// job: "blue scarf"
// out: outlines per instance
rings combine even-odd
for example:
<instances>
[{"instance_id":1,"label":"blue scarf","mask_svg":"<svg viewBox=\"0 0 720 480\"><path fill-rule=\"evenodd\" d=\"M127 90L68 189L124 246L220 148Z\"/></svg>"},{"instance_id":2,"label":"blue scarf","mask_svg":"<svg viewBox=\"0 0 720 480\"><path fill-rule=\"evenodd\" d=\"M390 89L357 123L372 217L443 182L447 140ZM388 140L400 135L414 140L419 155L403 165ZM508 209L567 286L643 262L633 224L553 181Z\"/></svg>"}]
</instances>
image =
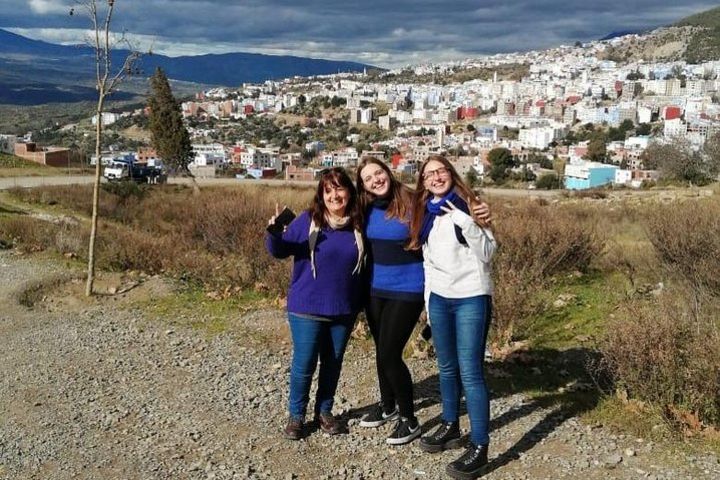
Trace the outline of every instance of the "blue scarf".
<instances>
[{"instance_id":1,"label":"blue scarf","mask_svg":"<svg viewBox=\"0 0 720 480\"><path fill-rule=\"evenodd\" d=\"M449 192L437 202L432 201L434 197L430 197L426 202L426 210L422 226L420 232L420 240L422 244L426 243L436 217L444 215L446 213L439 207L447 205L448 200L456 206L460 210L469 214L469 209L467 204L453 189ZM461 228L455 225L454 229L456 237L459 243L467 246L467 242L462 233Z\"/></svg>"}]
</instances>

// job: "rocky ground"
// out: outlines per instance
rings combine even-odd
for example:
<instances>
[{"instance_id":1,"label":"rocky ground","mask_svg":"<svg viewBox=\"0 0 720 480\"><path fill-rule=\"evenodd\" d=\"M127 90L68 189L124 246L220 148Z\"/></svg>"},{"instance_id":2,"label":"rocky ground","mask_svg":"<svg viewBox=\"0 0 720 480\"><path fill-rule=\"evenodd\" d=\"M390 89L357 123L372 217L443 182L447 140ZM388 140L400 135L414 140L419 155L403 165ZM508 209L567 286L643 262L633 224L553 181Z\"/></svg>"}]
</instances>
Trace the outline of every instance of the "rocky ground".
<instances>
[{"instance_id":1,"label":"rocky ground","mask_svg":"<svg viewBox=\"0 0 720 480\"><path fill-rule=\"evenodd\" d=\"M444 478L444 465L458 456L458 450L429 456L414 445L390 447L383 442L391 426L374 430L357 427L358 418L376 398L373 358L366 344L357 340L349 346L335 408L349 423L349 434L331 437L316 431L300 442L285 441L279 434L285 420L286 385L290 348L283 314L279 309L238 314L230 329L212 336L206 330L186 326L194 323L160 319L135 299L164 294L168 291L159 278L112 288L116 293L89 301L73 299L72 289L62 289L62 282L72 283L57 263L15 255L9 251L0 253L0 478L15 479L187 479L413 479ZM709 479L720 478L720 462L712 454L691 454L639 438L616 435L599 426L589 426L556 407L540 405L522 394L510 394L492 398L491 461L484 478L493 479ZM432 359L413 359L410 363L417 386L416 399L420 418L428 429L438 422L439 398ZM22 294L32 282L57 277L55 293ZM213 320L200 317L195 324Z\"/></svg>"}]
</instances>

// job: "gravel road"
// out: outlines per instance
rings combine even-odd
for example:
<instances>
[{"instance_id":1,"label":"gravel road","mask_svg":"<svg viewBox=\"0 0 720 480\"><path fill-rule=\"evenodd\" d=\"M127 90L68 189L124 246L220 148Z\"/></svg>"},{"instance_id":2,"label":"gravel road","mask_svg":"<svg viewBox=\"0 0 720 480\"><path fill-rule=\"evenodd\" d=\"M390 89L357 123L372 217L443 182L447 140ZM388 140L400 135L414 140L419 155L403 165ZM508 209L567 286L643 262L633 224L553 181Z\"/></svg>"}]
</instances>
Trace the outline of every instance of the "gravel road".
<instances>
[{"instance_id":1,"label":"gravel road","mask_svg":"<svg viewBox=\"0 0 720 480\"><path fill-rule=\"evenodd\" d=\"M350 343L335 408L349 420L349 434L329 437L316 431L300 442L284 441L279 434L285 420L286 385L290 350L283 313L277 309L239 314L228 332L214 335L154 317L145 310L109 298L68 310L47 299L28 309L17 304L17 293L29 282L62 273L62 267L48 260L15 255L12 251L0 251L0 464L0 479L429 479L444 478L444 465L458 455L457 451L431 455L422 453L416 444L391 448L383 442L391 426L374 430L357 427L358 416L377 398L372 355L361 341ZM521 394L492 399L491 461L485 479L720 479L718 458L710 454L692 455L641 439L614 434L601 427L591 427L551 407L542 407ZM410 363L417 386L416 399L421 420L428 428L438 422L439 398L433 360L413 359Z\"/></svg>"}]
</instances>

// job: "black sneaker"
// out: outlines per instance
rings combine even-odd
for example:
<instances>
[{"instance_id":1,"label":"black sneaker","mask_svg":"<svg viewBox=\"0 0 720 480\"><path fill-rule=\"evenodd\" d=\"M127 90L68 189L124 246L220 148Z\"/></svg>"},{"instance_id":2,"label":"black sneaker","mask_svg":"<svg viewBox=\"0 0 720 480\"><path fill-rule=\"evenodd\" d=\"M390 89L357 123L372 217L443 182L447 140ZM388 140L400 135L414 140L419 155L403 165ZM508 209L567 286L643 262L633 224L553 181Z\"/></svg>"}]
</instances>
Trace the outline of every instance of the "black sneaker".
<instances>
[{"instance_id":1,"label":"black sneaker","mask_svg":"<svg viewBox=\"0 0 720 480\"><path fill-rule=\"evenodd\" d=\"M386 443L392 445L405 445L421 435L421 430L417 419L409 419L400 417L397 422L394 430L386 440Z\"/></svg>"},{"instance_id":2,"label":"black sneaker","mask_svg":"<svg viewBox=\"0 0 720 480\"><path fill-rule=\"evenodd\" d=\"M421 438L420 443L420 448L424 451L430 453L434 453L457 448L461 446L460 430L458 421L452 422L443 421L434 432Z\"/></svg>"},{"instance_id":3,"label":"black sneaker","mask_svg":"<svg viewBox=\"0 0 720 480\"><path fill-rule=\"evenodd\" d=\"M488 462L488 446L477 446L470 442L467 447L466 451L455 461L447 465L446 469L446 473L451 477L458 480L473 480L481 476L481 472Z\"/></svg>"},{"instance_id":4,"label":"black sneaker","mask_svg":"<svg viewBox=\"0 0 720 480\"><path fill-rule=\"evenodd\" d=\"M390 413L385 413L381 405L378 405L370 412L362 417L359 423L359 427L378 427L383 425L388 422L398 419L398 412L397 408Z\"/></svg>"}]
</instances>

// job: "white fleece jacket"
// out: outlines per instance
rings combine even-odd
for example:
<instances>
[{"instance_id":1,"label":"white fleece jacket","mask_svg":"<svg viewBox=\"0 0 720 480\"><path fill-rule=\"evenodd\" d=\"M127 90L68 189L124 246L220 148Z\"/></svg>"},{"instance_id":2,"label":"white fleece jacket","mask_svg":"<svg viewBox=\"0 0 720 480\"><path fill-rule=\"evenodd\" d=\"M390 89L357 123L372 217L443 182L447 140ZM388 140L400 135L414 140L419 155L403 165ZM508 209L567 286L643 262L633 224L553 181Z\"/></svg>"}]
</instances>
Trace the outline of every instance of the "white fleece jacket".
<instances>
[{"instance_id":1,"label":"white fleece jacket","mask_svg":"<svg viewBox=\"0 0 720 480\"><path fill-rule=\"evenodd\" d=\"M435 218L427 241L423 247L425 280L425 295L426 303L431 292L446 298L464 298L493 294L493 284L491 276L491 259L497 245L491 230L478 226L472 217L460 210L455 209L449 213ZM459 226L468 245L461 244L457 239L454 228L455 225Z\"/></svg>"}]
</instances>

